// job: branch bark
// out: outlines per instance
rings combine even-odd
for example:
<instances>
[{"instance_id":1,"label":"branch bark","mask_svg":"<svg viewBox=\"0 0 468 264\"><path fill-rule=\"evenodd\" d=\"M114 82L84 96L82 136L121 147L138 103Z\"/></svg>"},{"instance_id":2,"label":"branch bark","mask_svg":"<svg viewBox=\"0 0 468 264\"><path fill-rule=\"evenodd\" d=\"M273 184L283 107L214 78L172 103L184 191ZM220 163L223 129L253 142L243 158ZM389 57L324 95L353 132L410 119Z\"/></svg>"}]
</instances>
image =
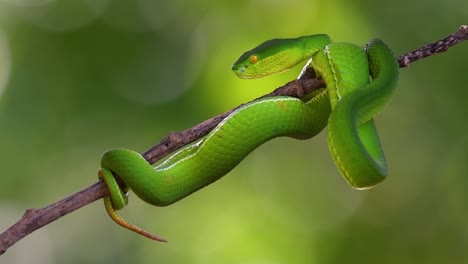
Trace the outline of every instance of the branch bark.
<instances>
[{"instance_id":1,"label":"branch bark","mask_svg":"<svg viewBox=\"0 0 468 264\"><path fill-rule=\"evenodd\" d=\"M99 181L90 186L59 201L43 208L37 209L28 209L21 219L0 234L0 255L6 252L7 249L26 236L36 230L58 219L63 216L97 200L108 195L108 191L105 185ZM206 135L224 119L238 108L250 103L249 102L207 120L193 127L183 131L177 132L171 132L158 143L143 153L142 156L151 164L157 161L168 154ZM398 61L400 68L408 67L409 64L424 58L447 51L450 47L468 39L468 25L462 25L456 32L438 41L430 43L404 55L398 57ZM306 71L299 79L289 82L270 93L253 100L253 101L274 96L290 96L299 98L314 90L325 87L324 81L315 78L314 72Z\"/></svg>"}]
</instances>

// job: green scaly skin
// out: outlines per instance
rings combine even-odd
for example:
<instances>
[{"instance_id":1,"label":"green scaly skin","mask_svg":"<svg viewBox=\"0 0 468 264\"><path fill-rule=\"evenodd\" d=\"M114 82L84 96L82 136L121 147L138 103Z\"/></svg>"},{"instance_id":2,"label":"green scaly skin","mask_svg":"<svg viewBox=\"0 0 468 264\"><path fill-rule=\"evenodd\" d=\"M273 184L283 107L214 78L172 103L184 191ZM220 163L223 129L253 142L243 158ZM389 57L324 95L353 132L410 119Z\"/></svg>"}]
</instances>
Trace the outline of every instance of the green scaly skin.
<instances>
[{"instance_id":1,"label":"green scaly skin","mask_svg":"<svg viewBox=\"0 0 468 264\"><path fill-rule=\"evenodd\" d=\"M360 189L372 187L386 177L387 171L385 160L373 119L389 99L395 86L398 73L397 63L389 48L379 40L373 40L364 49L353 44L345 43L332 43L328 36L322 34L301 37L293 39L275 39L268 41L245 53L235 62L232 68L238 77L248 79L258 78L284 71L309 58L313 59L310 65L325 82L327 88L317 90L301 99L286 97L276 97L260 100L239 109L231 114L206 136L196 144L183 148L160 165L153 168L139 153L124 149L109 150L103 154L99 177L105 181L109 189L109 197L104 198L106 208L112 219L122 226L148 237L160 241L164 240L126 222L115 212L127 204L126 192L130 189L144 201L157 206L167 206L216 181L228 173L257 147L271 139L282 136L292 137L298 139L308 139L316 135L328 124L329 144L333 159L346 180L352 187Z\"/></svg>"}]
</instances>

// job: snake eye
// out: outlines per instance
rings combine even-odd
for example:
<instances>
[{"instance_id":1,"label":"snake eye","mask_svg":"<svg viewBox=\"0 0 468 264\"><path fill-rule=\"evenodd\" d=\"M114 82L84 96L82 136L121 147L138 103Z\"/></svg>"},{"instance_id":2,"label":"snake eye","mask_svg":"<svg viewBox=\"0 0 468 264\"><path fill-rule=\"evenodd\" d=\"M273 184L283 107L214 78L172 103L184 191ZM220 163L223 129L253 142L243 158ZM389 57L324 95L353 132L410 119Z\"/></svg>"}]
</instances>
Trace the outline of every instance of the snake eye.
<instances>
[{"instance_id":1,"label":"snake eye","mask_svg":"<svg viewBox=\"0 0 468 264\"><path fill-rule=\"evenodd\" d=\"M249 59L249 61L253 64L257 63L258 59L259 58L255 55L251 55Z\"/></svg>"}]
</instances>

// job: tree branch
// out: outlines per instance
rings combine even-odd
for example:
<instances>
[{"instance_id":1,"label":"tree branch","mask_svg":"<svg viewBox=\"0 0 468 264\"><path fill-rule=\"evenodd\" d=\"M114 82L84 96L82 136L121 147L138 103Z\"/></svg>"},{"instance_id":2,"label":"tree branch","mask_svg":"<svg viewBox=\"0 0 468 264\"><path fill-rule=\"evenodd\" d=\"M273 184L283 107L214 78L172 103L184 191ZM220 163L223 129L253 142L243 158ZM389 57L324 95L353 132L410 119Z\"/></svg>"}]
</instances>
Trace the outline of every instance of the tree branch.
<instances>
[{"instance_id":1,"label":"tree branch","mask_svg":"<svg viewBox=\"0 0 468 264\"><path fill-rule=\"evenodd\" d=\"M20 220L0 234L0 255L2 255L7 249L26 236L36 230L56 220L61 217L103 197L109 194L105 185L100 180L92 185L61 200L46 207L38 209L28 209ZM193 127L183 131L177 132L172 132L158 143L143 153L142 156L151 164L157 161L168 154L206 135L224 119L238 108L250 103L241 105L224 113L207 120ZM438 41L428 44L413 51L398 57L398 62L401 68L408 67L409 64L429 56L447 51L450 47L468 39L468 25L462 25L456 32ZM299 98L314 90L325 87L324 81L316 79L314 73L310 71L306 71L298 79L290 82L268 94L260 97L254 100L275 96L290 96Z\"/></svg>"},{"instance_id":2,"label":"tree branch","mask_svg":"<svg viewBox=\"0 0 468 264\"><path fill-rule=\"evenodd\" d=\"M464 41L468 39L468 25L461 25L457 31L446 37L438 41L430 43L418 49L408 53L399 57L398 58L398 62L401 68L410 66L409 64L424 58L447 51L450 47Z\"/></svg>"}]
</instances>

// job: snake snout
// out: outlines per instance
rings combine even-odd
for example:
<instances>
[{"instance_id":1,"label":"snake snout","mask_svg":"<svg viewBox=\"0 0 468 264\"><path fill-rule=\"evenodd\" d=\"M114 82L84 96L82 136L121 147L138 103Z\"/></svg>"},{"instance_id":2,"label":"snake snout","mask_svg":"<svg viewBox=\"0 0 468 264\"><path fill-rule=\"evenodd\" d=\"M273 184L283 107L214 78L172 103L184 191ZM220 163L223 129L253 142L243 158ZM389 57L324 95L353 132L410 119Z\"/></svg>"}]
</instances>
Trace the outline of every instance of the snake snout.
<instances>
[{"instance_id":1,"label":"snake snout","mask_svg":"<svg viewBox=\"0 0 468 264\"><path fill-rule=\"evenodd\" d=\"M234 65L233 64L232 69L236 75L240 78L245 79L246 77L245 73L248 67L247 65Z\"/></svg>"},{"instance_id":2,"label":"snake snout","mask_svg":"<svg viewBox=\"0 0 468 264\"><path fill-rule=\"evenodd\" d=\"M244 73L247 67L247 65L233 65L232 68L233 71L237 73L240 72L240 73Z\"/></svg>"}]
</instances>

